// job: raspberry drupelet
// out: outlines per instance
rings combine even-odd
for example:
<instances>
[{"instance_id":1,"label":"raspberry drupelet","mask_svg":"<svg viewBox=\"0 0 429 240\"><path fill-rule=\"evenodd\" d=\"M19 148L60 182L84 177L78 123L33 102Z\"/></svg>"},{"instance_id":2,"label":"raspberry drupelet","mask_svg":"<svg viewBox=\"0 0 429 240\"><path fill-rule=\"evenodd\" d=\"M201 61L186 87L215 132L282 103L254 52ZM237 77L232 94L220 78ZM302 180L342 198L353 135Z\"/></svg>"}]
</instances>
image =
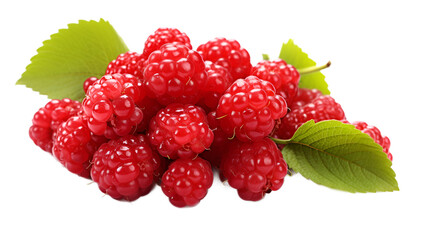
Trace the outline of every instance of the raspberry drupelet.
<instances>
[{"instance_id":1,"label":"raspberry drupelet","mask_svg":"<svg viewBox=\"0 0 429 240\"><path fill-rule=\"evenodd\" d=\"M158 151L161 155L170 159L185 158L194 158L198 154L209 148L213 141L214 136L208 125L206 115L202 109L193 105L177 104L171 104L159 111L156 116L152 118L149 130L149 135L151 143Z\"/></svg>"},{"instance_id":2,"label":"raspberry drupelet","mask_svg":"<svg viewBox=\"0 0 429 240\"><path fill-rule=\"evenodd\" d=\"M85 115L89 117L88 122L89 129L96 135L103 135L110 139L116 138L119 136L125 136L135 131L138 125L143 120L143 115L141 109L134 104L145 97L145 93L140 80L131 74L116 74L104 76L90 86L86 96L82 104Z\"/></svg>"},{"instance_id":3,"label":"raspberry drupelet","mask_svg":"<svg viewBox=\"0 0 429 240\"><path fill-rule=\"evenodd\" d=\"M143 70L145 69L142 69L144 65L142 62L146 61L145 60L142 54L130 51L125 53L120 54L117 58L110 62L105 72L106 75L109 74L119 73L124 74L131 74L138 78L142 79L143 75Z\"/></svg>"},{"instance_id":4,"label":"raspberry drupelet","mask_svg":"<svg viewBox=\"0 0 429 240\"><path fill-rule=\"evenodd\" d=\"M98 78L96 77L91 77L87 78L84 82L83 87L85 94L87 93L89 86L90 86L98 80Z\"/></svg>"},{"instance_id":5,"label":"raspberry drupelet","mask_svg":"<svg viewBox=\"0 0 429 240\"><path fill-rule=\"evenodd\" d=\"M151 53L155 51L160 49L162 45L169 43L177 42L182 44L186 46L187 48L192 49L192 45L191 45L189 37L186 34L175 28L159 28L151 35L146 40L142 56L147 59Z\"/></svg>"},{"instance_id":6,"label":"raspberry drupelet","mask_svg":"<svg viewBox=\"0 0 429 240\"><path fill-rule=\"evenodd\" d=\"M288 64L282 59L270 61L268 60L264 60L260 62L252 68L251 75L257 76L261 79L268 81L272 83L276 89L276 93L280 95L286 99L288 106L290 106L294 100L296 94L298 89L298 84L300 79L300 75L293 65Z\"/></svg>"},{"instance_id":7,"label":"raspberry drupelet","mask_svg":"<svg viewBox=\"0 0 429 240\"><path fill-rule=\"evenodd\" d=\"M193 206L199 203L206 195L213 182L213 173L210 164L205 160L198 157L195 159L178 159L173 162L163 176L161 186L164 193L169 199L172 204L177 207Z\"/></svg>"},{"instance_id":8,"label":"raspberry drupelet","mask_svg":"<svg viewBox=\"0 0 429 240\"><path fill-rule=\"evenodd\" d=\"M288 105L291 110L292 110L303 107L303 106L308 104L310 103L316 98L323 95L321 91L317 89L311 89L299 88L295 97L291 105Z\"/></svg>"},{"instance_id":9,"label":"raspberry drupelet","mask_svg":"<svg viewBox=\"0 0 429 240\"><path fill-rule=\"evenodd\" d=\"M234 82L221 98L216 113L217 118L220 119L220 128L231 137L237 136L240 141L258 141L269 135L275 126L275 121L285 116L287 112L287 104L284 98L276 94L276 90L270 82L262 80L254 76L250 76L245 79L240 79Z\"/></svg>"},{"instance_id":10,"label":"raspberry drupelet","mask_svg":"<svg viewBox=\"0 0 429 240\"><path fill-rule=\"evenodd\" d=\"M29 130L29 134L34 143L42 149L47 152L52 153L53 141L55 138L56 132L59 126L69 118L69 117L77 115L81 110L81 105L78 101L74 101L70 99L66 98L61 100L54 99L49 101L46 105L38 110L34 115L32 121L32 125Z\"/></svg>"},{"instance_id":11,"label":"raspberry drupelet","mask_svg":"<svg viewBox=\"0 0 429 240\"><path fill-rule=\"evenodd\" d=\"M156 182L160 179L165 167L165 161L156 152L152 150L148 141L144 135L129 135L108 142L102 145L93 156L91 171L91 177L98 185L101 191L115 199L122 200L133 201L149 193Z\"/></svg>"},{"instance_id":12,"label":"raspberry drupelet","mask_svg":"<svg viewBox=\"0 0 429 240\"><path fill-rule=\"evenodd\" d=\"M231 143L229 148L223 156L220 169L222 174L227 180L230 186L237 189L239 195L242 199L252 201L257 201L262 199L266 193L280 189L283 183L288 170L286 162L284 161L281 153L274 142L268 138L265 138L257 142L242 142L235 140Z\"/></svg>"},{"instance_id":13,"label":"raspberry drupelet","mask_svg":"<svg viewBox=\"0 0 429 240\"><path fill-rule=\"evenodd\" d=\"M200 101L199 100L199 105L209 112L210 111L215 111L218 104L220 98L228 88L233 82L231 75L227 69L219 65L214 64L209 61L205 61L205 65L206 69L208 75L206 88L203 89L202 93L202 97Z\"/></svg>"},{"instance_id":14,"label":"raspberry drupelet","mask_svg":"<svg viewBox=\"0 0 429 240\"><path fill-rule=\"evenodd\" d=\"M172 103L196 104L200 98L202 90L205 88L207 81L207 74L204 62L202 58L197 52L190 49L185 45L178 43L169 43L164 45L158 50L151 53L146 63L146 67L144 71L144 84L147 90L148 96L155 99L161 104L165 106Z\"/></svg>"},{"instance_id":15,"label":"raspberry drupelet","mask_svg":"<svg viewBox=\"0 0 429 240\"><path fill-rule=\"evenodd\" d=\"M100 146L108 140L102 136L97 136L92 133L87 126L87 116L78 115L70 118L58 128L52 151L54 155L59 161L64 166L71 172L86 178L90 178L90 163L94 154Z\"/></svg>"},{"instance_id":16,"label":"raspberry drupelet","mask_svg":"<svg viewBox=\"0 0 429 240\"><path fill-rule=\"evenodd\" d=\"M202 56L204 60L213 62L215 64L225 67L231 74L234 80L247 77L250 73L252 66L250 60L250 56L247 50L241 47L240 43L237 41L224 38L216 38L211 40L206 43L199 46L197 50Z\"/></svg>"},{"instance_id":17,"label":"raspberry drupelet","mask_svg":"<svg viewBox=\"0 0 429 240\"><path fill-rule=\"evenodd\" d=\"M205 151L199 155L204 159L210 162L213 167L218 168L220 167L222 155L224 154L228 146L232 141L229 139L228 134L224 133L222 129L221 129L219 125L219 121L216 116L216 112L212 111L207 115L208 123L214 135L214 138L210 148Z\"/></svg>"},{"instance_id":18,"label":"raspberry drupelet","mask_svg":"<svg viewBox=\"0 0 429 240\"><path fill-rule=\"evenodd\" d=\"M327 120L342 120L346 119L344 112L340 104L337 103L331 96L327 95L322 95L314 99L309 103L299 108L294 109L285 116L282 120L280 125L273 134L276 138L286 139L290 139L294 134L297 129L306 122L313 119L316 122Z\"/></svg>"},{"instance_id":19,"label":"raspberry drupelet","mask_svg":"<svg viewBox=\"0 0 429 240\"><path fill-rule=\"evenodd\" d=\"M144 118L143 119L139 125L138 124L137 131L139 133L145 133L147 132L149 128L150 120L157 114L159 110L160 110L165 107L159 103L154 99L146 97L140 101L135 104L140 108L143 113Z\"/></svg>"}]
</instances>

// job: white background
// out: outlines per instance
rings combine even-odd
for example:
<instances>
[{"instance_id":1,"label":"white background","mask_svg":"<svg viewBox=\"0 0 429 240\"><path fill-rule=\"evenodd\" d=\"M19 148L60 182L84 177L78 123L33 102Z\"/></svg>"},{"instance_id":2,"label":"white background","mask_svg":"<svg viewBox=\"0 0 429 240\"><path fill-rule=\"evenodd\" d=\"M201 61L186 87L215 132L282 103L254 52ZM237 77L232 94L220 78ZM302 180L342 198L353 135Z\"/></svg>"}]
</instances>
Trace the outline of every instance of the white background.
<instances>
[{"instance_id":1,"label":"white background","mask_svg":"<svg viewBox=\"0 0 429 240\"><path fill-rule=\"evenodd\" d=\"M429 171L427 114L429 41L427 34L429 19L425 1L327 1L263 1L254 4L250 1L174 2L75 1L1 1L0 6L0 70L1 123L0 208L0 239L188 239L429 239L428 227L429 219L428 175ZM392 140L393 165L401 191L392 193L354 194L332 190L315 184L298 175L287 178L283 188L257 203L241 201L234 190L216 180L207 197L197 207L181 209L172 207L158 186L150 195L131 203L115 201L101 193L95 184L88 185L89 181L70 174L48 154L37 148L27 136L33 113L47 102L47 98L21 86L14 85L43 41L58 30L81 19L97 20L101 17L109 21L123 38L131 50L141 51L146 37L159 27L176 27L188 34L194 47L214 37L221 36L237 39L251 54L254 65L261 59L261 53L268 53L273 57L277 56L282 43L291 38L319 64L332 60L331 68L324 71L333 97L341 103L349 120L362 120L379 127Z\"/></svg>"}]
</instances>

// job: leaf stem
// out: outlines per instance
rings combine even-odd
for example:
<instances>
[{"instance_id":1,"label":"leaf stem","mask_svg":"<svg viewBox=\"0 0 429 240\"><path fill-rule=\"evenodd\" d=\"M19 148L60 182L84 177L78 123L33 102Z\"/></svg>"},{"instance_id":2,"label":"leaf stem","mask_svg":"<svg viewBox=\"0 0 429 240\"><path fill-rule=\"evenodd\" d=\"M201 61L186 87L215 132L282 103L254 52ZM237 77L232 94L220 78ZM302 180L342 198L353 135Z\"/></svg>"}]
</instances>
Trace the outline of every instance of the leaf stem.
<instances>
[{"instance_id":1,"label":"leaf stem","mask_svg":"<svg viewBox=\"0 0 429 240\"><path fill-rule=\"evenodd\" d=\"M313 66L301 69L298 69L298 71L302 77L302 75L310 74L316 72L318 72L324 69L329 67L331 64L331 63L329 60L326 64L319 66Z\"/></svg>"},{"instance_id":2,"label":"leaf stem","mask_svg":"<svg viewBox=\"0 0 429 240\"><path fill-rule=\"evenodd\" d=\"M290 143L291 140L289 139L290 140L279 139L272 137L268 137L275 142L275 143L285 145L289 143Z\"/></svg>"}]
</instances>

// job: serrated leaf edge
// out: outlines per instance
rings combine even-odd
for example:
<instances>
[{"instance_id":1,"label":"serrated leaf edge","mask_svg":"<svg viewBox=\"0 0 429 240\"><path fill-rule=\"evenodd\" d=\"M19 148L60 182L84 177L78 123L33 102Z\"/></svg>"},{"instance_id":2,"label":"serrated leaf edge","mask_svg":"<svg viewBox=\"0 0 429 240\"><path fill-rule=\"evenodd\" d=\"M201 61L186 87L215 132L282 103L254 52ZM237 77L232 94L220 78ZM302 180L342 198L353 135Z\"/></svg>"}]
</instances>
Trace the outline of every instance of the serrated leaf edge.
<instances>
[{"instance_id":1,"label":"serrated leaf edge","mask_svg":"<svg viewBox=\"0 0 429 240\"><path fill-rule=\"evenodd\" d=\"M346 161L347 163L355 165L359 169L364 170L374 176L378 179L380 179L389 186L392 186L392 190L382 190L388 192L392 192L399 189L398 183L395 178L397 174L390 168L386 175L393 177L393 181L397 184L393 185L372 171L368 169L363 167L355 162L350 161L340 156L334 155L330 153L325 151L303 143L295 141L294 139L301 135L299 139L303 140L309 137L308 133L311 129L313 127L320 124L324 124L336 122L336 124L340 124L344 126L341 127L347 127L355 133L353 134L343 134L337 135L334 137L343 136L347 136L358 135L371 141L374 142L374 145L361 144L366 146L375 147L377 150L382 151L382 147L378 144L368 135L355 128L350 124L345 124L335 120L328 120L315 123L314 120L310 120L304 124L297 130L292 138L288 142L284 149L282 149L282 153L286 149L288 144L294 144L310 148L314 150L318 153L323 153L332 157L341 159ZM307 176L307 171L309 170L305 170L303 175L302 170L306 168L296 160L296 164L292 168L297 172L298 172L307 179L311 180L316 183L321 185L325 185L317 182L313 179ZM335 174L331 174L342 183L347 185L356 191L347 191L350 192L366 192L364 191L360 191L348 183L338 178ZM388 165L385 166L391 167L392 163L388 160L386 155L386 162ZM332 173L330 169L322 162L322 163L328 171ZM310 161L307 161L308 165L315 169L312 165ZM330 180L318 174L321 177L330 182ZM318 131L314 133L315 135L321 131ZM295 154L292 150L291 153L286 154ZM331 188L336 189L335 187L327 186ZM365 191L368 192L378 192L376 191ZM334 126L333 126L333 128L339 128ZM307 135L305 137L302 135ZM313 171L317 173L314 169ZM287 160L284 161L288 162Z\"/></svg>"}]
</instances>

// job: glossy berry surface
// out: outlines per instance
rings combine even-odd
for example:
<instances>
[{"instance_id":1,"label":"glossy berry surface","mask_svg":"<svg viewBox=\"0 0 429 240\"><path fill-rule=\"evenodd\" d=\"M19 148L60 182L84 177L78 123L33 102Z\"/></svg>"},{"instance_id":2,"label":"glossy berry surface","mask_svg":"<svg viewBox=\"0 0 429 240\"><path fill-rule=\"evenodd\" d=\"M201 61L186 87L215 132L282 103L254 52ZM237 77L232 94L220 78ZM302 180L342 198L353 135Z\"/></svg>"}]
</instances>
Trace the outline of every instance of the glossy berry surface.
<instances>
[{"instance_id":1,"label":"glossy berry surface","mask_svg":"<svg viewBox=\"0 0 429 240\"><path fill-rule=\"evenodd\" d=\"M58 128L52 152L59 161L64 166L71 172L86 178L90 178L90 163L95 152L101 144L105 143L108 140L102 136L97 136L91 133L91 132L87 126L87 120L85 116L76 116L70 118Z\"/></svg>"},{"instance_id":2,"label":"glossy berry surface","mask_svg":"<svg viewBox=\"0 0 429 240\"><path fill-rule=\"evenodd\" d=\"M144 135L129 135L115 140L111 140L100 147L94 155L91 170L91 177L98 185L100 190L114 199L132 201L150 192L154 185L160 178L165 166L164 159L159 156L156 152L152 150L148 141Z\"/></svg>"},{"instance_id":3,"label":"glossy berry surface","mask_svg":"<svg viewBox=\"0 0 429 240\"><path fill-rule=\"evenodd\" d=\"M204 60L213 62L215 64L225 67L231 74L234 80L247 77L250 73L252 66L250 60L250 56L247 50L241 47L240 43L237 41L224 38L216 38L211 40L204 44L200 45L197 49L198 52L200 52Z\"/></svg>"},{"instance_id":4,"label":"glossy berry surface","mask_svg":"<svg viewBox=\"0 0 429 240\"><path fill-rule=\"evenodd\" d=\"M210 162L213 167L218 168L220 167L221 159L231 141L226 133L220 128L219 121L216 116L216 112L212 111L207 116L209 126L212 131L214 135L213 141L209 149L200 154L202 158Z\"/></svg>"},{"instance_id":5,"label":"glossy berry surface","mask_svg":"<svg viewBox=\"0 0 429 240\"><path fill-rule=\"evenodd\" d=\"M199 103L204 109L208 111L212 111L216 110L220 98L232 83L233 81L231 75L227 69L219 65L214 64L209 61L205 61L206 70L208 75L207 79L207 83L206 87L202 90L202 97Z\"/></svg>"},{"instance_id":6,"label":"glossy berry surface","mask_svg":"<svg viewBox=\"0 0 429 240\"><path fill-rule=\"evenodd\" d=\"M34 115L32 121L32 125L29 130L29 134L34 143L42 149L47 152L52 153L53 140L55 137L56 132L59 126L69 118L69 117L77 115L81 109L81 105L78 101L74 101L70 99L66 98L61 100L54 99L49 101L46 105L38 110Z\"/></svg>"},{"instance_id":7,"label":"glossy berry surface","mask_svg":"<svg viewBox=\"0 0 429 240\"><path fill-rule=\"evenodd\" d=\"M163 156L171 159L184 158L193 158L198 154L209 148L213 140L213 133L210 129L204 111L200 108L193 105L175 104L171 104L159 111L155 117L153 117L150 124L149 135L151 143L158 151Z\"/></svg>"},{"instance_id":8,"label":"glossy berry surface","mask_svg":"<svg viewBox=\"0 0 429 240\"><path fill-rule=\"evenodd\" d=\"M142 74L143 69L142 68L143 64L139 62L144 60L143 55L138 53L129 51L129 52L124 53L120 54L117 58L109 63L105 72L106 75L109 74L119 73L124 74L131 74L138 78L142 79Z\"/></svg>"},{"instance_id":9,"label":"glossy berry surface","mask_svg":"<svg viewBox=\"0 0 429 240\"><path fill-rule=\"evenodd\" d=\"M136 103L136 106L140 108L143 113L144 118L143 119L139 125L138 124L137 131L138 133L147 132L149 128L150 122L151 119L157 114L159 110L160 110L165 107L159 103L154 99L147 97Z\"/></svg>"},{"instance_id":10,"label":"glossy berry surface","mask_svg":"<svg viewBox=\"0 0 429 240\"><path fill-rule=\"evenodd\" d=\"M267 138L265 138L258 142L248 142L246 143L235 140L230 144L230 147L224 155L222 159L221 168L221 172L228 181L229 185L237 190L240 197L245 200L253 201L257 201L262 199L266 193L278 190L283 185L284 179L287 174L287 165L283 158L281 153L274 142Z\"/></svg>"},{"instance_id":11,"label":"glossy berry surface","mask_svg":"<svg viewBox=\"0 0 429 240\"><path fill-rule=\"evenodd\" d=\"M357 122L353 122L353 124L356 128L364 133L368 134L371 138L373 138L375 142L382 146L383 150L387 155L390 160L393 160L393 157L389 150L391 145L390 140L388 137L382 135L380 131L377 127L369 125L365 122L359 121L355 121Z\"/></svg>"},{"instance_id":12,"label":"glossy berry surface","mask_svg":"<svg viewBox=\"0 0 429 240\"><path fill-rule=\"evenodd\" d=\"M291 110L303 107L305 105L310 103L316 98L323 95L321 91L317 89L311 89L299 88L295 97L294 100L291 105L288 105Z\"/></svg>"},{"instance_id":13,"label":"glossy berry surface","mask_svg":"<svg viewBox=\"0 0 429 240\"><path fill-rule=\"evenodd\" d=\"M193 206L199 203L206 195L213 182L213 173L210 164L206 161L198 157L195 159L178 159L173 162L163 176L161 186L164 193L169 199L172 204L177 207Z\"/></svg>"},{"instance_id":14,"label":"glossy berry surface","mask_svg":"<svg viewBox=\"0 0 429 240\"><path fill-rule=\"evenodd\" d=\"M277 138L290 139L298 128L303 124L308 121L313 119L316 122L327 120L341 120L346 119L344 112L340 104L339 104L330 96L326 95L322 95L314 99L309 103L305 105L300 108L295 109L290 112L283 118L279 127L274 134Z\"/></svg>"},{"instance_id":15,"label":"glossy berry surface","mask_svg":"<svg viewBox=\"0 0 429 240\"><path fill-rule=\"evenodd\" d=\"M151 53L146 63L147 65L144 72L144 83L150 97L156 99L160 104L165 105L172 103L177 103L196 104L201 96L201 91L205 88L207 80L207 74L204 62L199 54L195 51L191 50L185 45L177 43L164 44L160 49Z\"/></svg>"},{"instance_id":16,"label":"glossy berry surface","mask_svg":"<svg viewBox=\"0 0 429 240\"><path fill-rule=\"evenodd\" d=\"M220 125L223 131L231 137L235 136L242 141L258 141L269 135L275 126L275 121L286 115L287 111L287 104L284 98L276 94L276 90L270 82L262 80L254 76L250 76L245 79L240 79L234 82L221 98L216 113L218 119L220 119Z\"/></svg>"},{"instance_id":17,"label":"glossy berry surface","mask_svg":"<svg viewBox=\"0 0 429 240\"><path fill-rule=\"evenodd\" d=\"M90 86L98 80L98 78L94 77L91 77L87 78L84 82L83 87L85 94L86 94L89 87Z\"/></svg>"},{"instance_id":18,"label":"glossy berry surface","mask_svg":"<svg viewBox=\"0 0 429 240\"><path fill-rule=\"evenodd\" d=\"M169 43L177 42L182 44L189 48L190 49L192 49L192 45L191 45L189 37L184 33L175 28L159 28L151 35L146 40L142 56L147 59L151 53L155 51L160 49L162 45Z\"/></svg>"},{"instance_id":19,"label":"glossy berry surface","mask_svg":"<svg viewBox=\"0 0 429 240\"><path fill-rule=\"evenodd\" d=\"M104 76L90 86L86 96L82 104L85 115L89 117L88 124L89 128L97 135L103 135L110 139L120 136L125 136L135 131L138 125L142 121L143 117L141 109L134 104L144 98L145 96L141 81L132 75L128 74L114 74Z\"/></svg>"},{"instance_id":20,"label":"glossy berry surface","mask_svg":"<svg viewBox=\"0 0 429 240\"><path fill-rule=\"evenodd\" d=\"M298 84L300 79L300 75L296 69L292 65L288 64L283 60L279 59L280 60L267 61L269 60L264 60L260 62L252 68L251 75L257 76L261 79L268 81L272 83L276 89L277 93L286 99L288 106L293 102L298 89Z\"/></svg>"}]
</instances>

